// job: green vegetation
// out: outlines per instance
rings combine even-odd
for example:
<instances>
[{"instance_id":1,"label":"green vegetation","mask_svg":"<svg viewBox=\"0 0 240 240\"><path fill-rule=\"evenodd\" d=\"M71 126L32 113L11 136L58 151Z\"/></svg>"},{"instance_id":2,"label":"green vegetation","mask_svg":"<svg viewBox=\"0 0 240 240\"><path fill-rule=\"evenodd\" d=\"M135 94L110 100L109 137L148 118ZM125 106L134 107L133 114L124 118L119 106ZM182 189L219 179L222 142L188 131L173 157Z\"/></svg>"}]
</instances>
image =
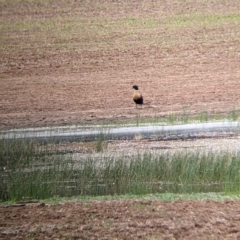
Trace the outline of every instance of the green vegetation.
<instances>
[{"instance_id":1,"label":"green vegetation","mask_svg":"<svg viewBox=\"0 0 240 240\"><path fill-rule=\"evenodd\" d=\"M96 152L101 152L103 150L104 146L104 135L102 132L98 137L96 143Z\"/></svg>"},{"instance_id":2,"label":"green vegetation","mask_svg":"<svg viewBox=\"0 0 240 240\"><path fill-rule=\"evenodd\" d=\"M125 125L134 125L139 126L147 124L152 124L150 125L159 124L163 124L171 125L192 123L196 123L200 122L201 123L207 122L226 121L224 120L231 121L238 121L239 117L239 114L237 109L233 107L232 110L229 111L223 114L224 113L218 112L214 112L202 111L198 113L194 114L190 112L189 112L185 109L179 112L174 112L163 116L159 115L159 116L156 115L152 117L143 118L140 114L136 114L135 121L126 123Z\"/></svg>"},{"instance_id":3,"label":"green vegetation","mask_svg":"<svg viewBox=\"0 0 240 240\"><path fill-rule=\"evenodd\" d=\"M186 27L196 25L210 26L219 24L228 23L238 23L240 22L240 18L239 14L233 13L229 13L225 14L221 13L210 14L202 13L195 13L191 14L187 14L173 15L167 18L166 23L168 25L172 27Z\"/></svg>"},{"instance_id":4,"label":"green vegetation","mask_svg":"<svg viewBox=\"0 0 240 240\"><path fill-rule=\"evenodd\" d=\"M238 120L239 115L238 117L238 112L234 107L233 109L230 113L229 115L229 119L233 120L234 121Z\"/></svg>"},{"instance_id":5,"label":"green vegetation","mask_svg":"<svg viewBox=\"0 0 240 240\"><path fill-rule=\"evenodd\" d=\"M69 153L69 150L59 151L56 145L49 144L41 145L32 141L18 140L8 141L10 140L0 140L0 177L2 178L0 182L1 201L12 200L44 199L52 197L88 196L127 195L137 195L166 193L171 194L185 194L214 192L219 193L238 194L240 191L240 155L226 152L217 154L212 152L204 153L200 152L184 153L168 153L164 152L157 154L151 152L129 156L119 156L115 153L110 157L96 152L100 151L104 140L101 136L97 141L101 146L95 150L95 154L89 154L84 157L80 154L78 158Z\"/></svg>"}]
</instances>

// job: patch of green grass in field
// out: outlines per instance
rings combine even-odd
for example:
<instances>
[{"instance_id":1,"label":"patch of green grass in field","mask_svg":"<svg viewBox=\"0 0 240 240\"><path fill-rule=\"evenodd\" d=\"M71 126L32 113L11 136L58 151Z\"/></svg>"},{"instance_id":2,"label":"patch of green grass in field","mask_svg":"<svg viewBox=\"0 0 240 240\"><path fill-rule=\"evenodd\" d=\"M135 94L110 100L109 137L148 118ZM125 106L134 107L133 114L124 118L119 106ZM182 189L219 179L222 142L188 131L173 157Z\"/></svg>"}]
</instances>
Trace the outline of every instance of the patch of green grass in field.
<instances>
[{"instance_id":1,"label":"patch of green grass in field","mask_svg":"<svg viewBox=\"0 0 240 240\"><path fill-rule=\"evenodd\" d=\"M208 193L196 193L186 194L164 193L147 194L143 195L134 195L128 194L122 195L118 195L96 196L81 196L81 195L69 197L62 197L56 196L45 199L45 201L46 201L53 204L55 203L67 201L83 201L89 203L87 202L96 201L117 200L127 200L136 199L144 201L167 201L188 200L214 200L218 201L231 200L238 200L240 199L240 195L238 194L224 193L218 193L210 192ZM15 202L14 198L12 201L10 201L0 202L0 205L6 205L11 204Z\"/></svg>"},{"instance_id":2,"label":"patch of green grass in field","mask_svg":"<svg viewBox=\"0 0 240 240\"><path fill-rule=\"evenodd\" d=\"M201 112L197 119L201 122L207 122L209 119L209 115L207 111L202 111L204 112Z\"/></svg>"},{"instance_id":3,"label":"patch of green grass in field","mask_svg":"<svg viewBox=\"0 0 240 240\"><path fill-rule=\"evenodd\" d=\"M155 115L151 117L142 117L140 113L136 114L136 118L132 121L128 121L128 123L122 123L122 125L135 125L139 126L146 125L157 125L161 124L166 125L183 124L201 122L201 123L215 121L238 121L239 117L239 115L238 111L234 106L229 112L225 113L215 112L216 113L206 111L202 111L195 114L189 113L184 108L182 112L175 112L164 115L165 116L159 115Z\"/></svg>"},{"instance_id":4,"label":"patch of green grass in field","mask_svg":"<svg viewBox=\"0 0 240 240\"><path fill-rule=\"evenodd\" d=\"M239 116L239 114L237 110L235 109L237 108L233 108L232 111L230 111L228 118L231 120L235 121L238 120Z\"/></svg>"},{"instance_id":5,"label":"patch of green grass in field","mask_svg":"<svg viewBox=\"0 0 240 240\"><path fill-rule=\"evenodd\" d=\"M170 27L187 27L192 26L197 24L198 25L209 26L217 24L233 23L237 24L240 23L240 15L235 13L228 13L224 14L218 13L209 14L201 13L195 13L193 14L189 14L173 15L167 18L165 23Z\"/></svg>"}]
</instances>

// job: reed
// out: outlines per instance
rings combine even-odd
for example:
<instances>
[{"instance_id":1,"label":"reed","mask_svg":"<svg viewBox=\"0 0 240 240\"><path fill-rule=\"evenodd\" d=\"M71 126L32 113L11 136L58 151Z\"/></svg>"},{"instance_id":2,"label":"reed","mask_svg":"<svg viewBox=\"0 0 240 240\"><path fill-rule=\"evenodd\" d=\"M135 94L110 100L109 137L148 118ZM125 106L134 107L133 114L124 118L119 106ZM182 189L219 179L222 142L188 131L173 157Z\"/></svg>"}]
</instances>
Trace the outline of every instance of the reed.
<instances>
[{"instance_id":1,"label":"reed","mask_svg":"<svg viewBox=\"0 0 240 240\"><path fill-rule=\"evenodd\" d=\"M43 199L58 196L62 197L77 196L98 196L132 194L138 195L154 193L192 193L215 192L236 193L240 193L240 157L239 153L234 154L227 152L217 154L212 152L204 153L200 152L172 153L161 152L157 154L153 152L147 152L129 157L124 155L120 156L114 154L110 157L104 155L104 153L96 151L98 157L90 154L85 158L73 159L73 155L63 151L58 152L57 148L42 146L37 143L32 141L18 140L11 141L7 140L0 140L0 195L1 201L13 200Z\"/></svg>"}]
</instances>

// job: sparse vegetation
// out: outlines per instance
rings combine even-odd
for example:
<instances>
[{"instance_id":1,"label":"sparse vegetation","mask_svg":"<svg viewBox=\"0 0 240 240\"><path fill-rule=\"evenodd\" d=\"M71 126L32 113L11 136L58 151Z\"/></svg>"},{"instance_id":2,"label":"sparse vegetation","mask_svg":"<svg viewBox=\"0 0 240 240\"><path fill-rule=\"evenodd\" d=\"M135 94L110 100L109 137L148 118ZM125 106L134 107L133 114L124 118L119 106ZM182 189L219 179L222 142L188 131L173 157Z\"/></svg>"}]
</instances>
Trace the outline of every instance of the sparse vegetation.
<instances>
[{"instance_id":1,"label":"sparse vegetation","mask_svg":"<svg viewBox=\"0 0 240 240\"><path fill-rule=\"evenodd\" d=\"M238 112L234 107L233 110L230 112L229 117L231 120L236 121L237 121L239 117L239 113Z\"/></svg>"},{"instance_id":2,"label":"sparse vegetation","mask_svg":"<svg viewBox=\"0 0 240 240\"><path fill-rule=\"evenodd\" d=\"M103 150L104 144L104 134L100 134L98 137L97 141L96 142L96 150L97 152L101 152Z\"/></svg>"}]
</instances>

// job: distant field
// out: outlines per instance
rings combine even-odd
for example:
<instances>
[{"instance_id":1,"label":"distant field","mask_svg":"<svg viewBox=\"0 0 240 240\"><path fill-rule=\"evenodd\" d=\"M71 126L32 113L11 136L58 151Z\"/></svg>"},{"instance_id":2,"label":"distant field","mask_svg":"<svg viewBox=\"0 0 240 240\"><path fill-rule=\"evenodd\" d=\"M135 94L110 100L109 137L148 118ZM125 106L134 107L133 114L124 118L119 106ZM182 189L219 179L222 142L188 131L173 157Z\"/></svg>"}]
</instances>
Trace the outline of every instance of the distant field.
<instances>
[{"instance_id":1,"label":"distant field","mask_svg":"<svg viewBox=\"0 0 240 240\"><path fill-rule=\"evenodd\" d=\"M32 126L119 122L135 120L137 116L141 118L154 118L160 120L172 114L185 113L189 115L200 115L204 112L211 115L218 114L224 116L233 110L239 111L240 97L239 93L240 85L240 27L239 0L227 1L176 1L172 2L156 0L152 1L55 1L26 1L8 1L0 0L1 13L0 24L0 72L1 76L0 107L1 128L8 128ZM140 110L136 110L132 98L131 86L138 83L143 94L146 105Z\"/></svg>"}]
</instances>

